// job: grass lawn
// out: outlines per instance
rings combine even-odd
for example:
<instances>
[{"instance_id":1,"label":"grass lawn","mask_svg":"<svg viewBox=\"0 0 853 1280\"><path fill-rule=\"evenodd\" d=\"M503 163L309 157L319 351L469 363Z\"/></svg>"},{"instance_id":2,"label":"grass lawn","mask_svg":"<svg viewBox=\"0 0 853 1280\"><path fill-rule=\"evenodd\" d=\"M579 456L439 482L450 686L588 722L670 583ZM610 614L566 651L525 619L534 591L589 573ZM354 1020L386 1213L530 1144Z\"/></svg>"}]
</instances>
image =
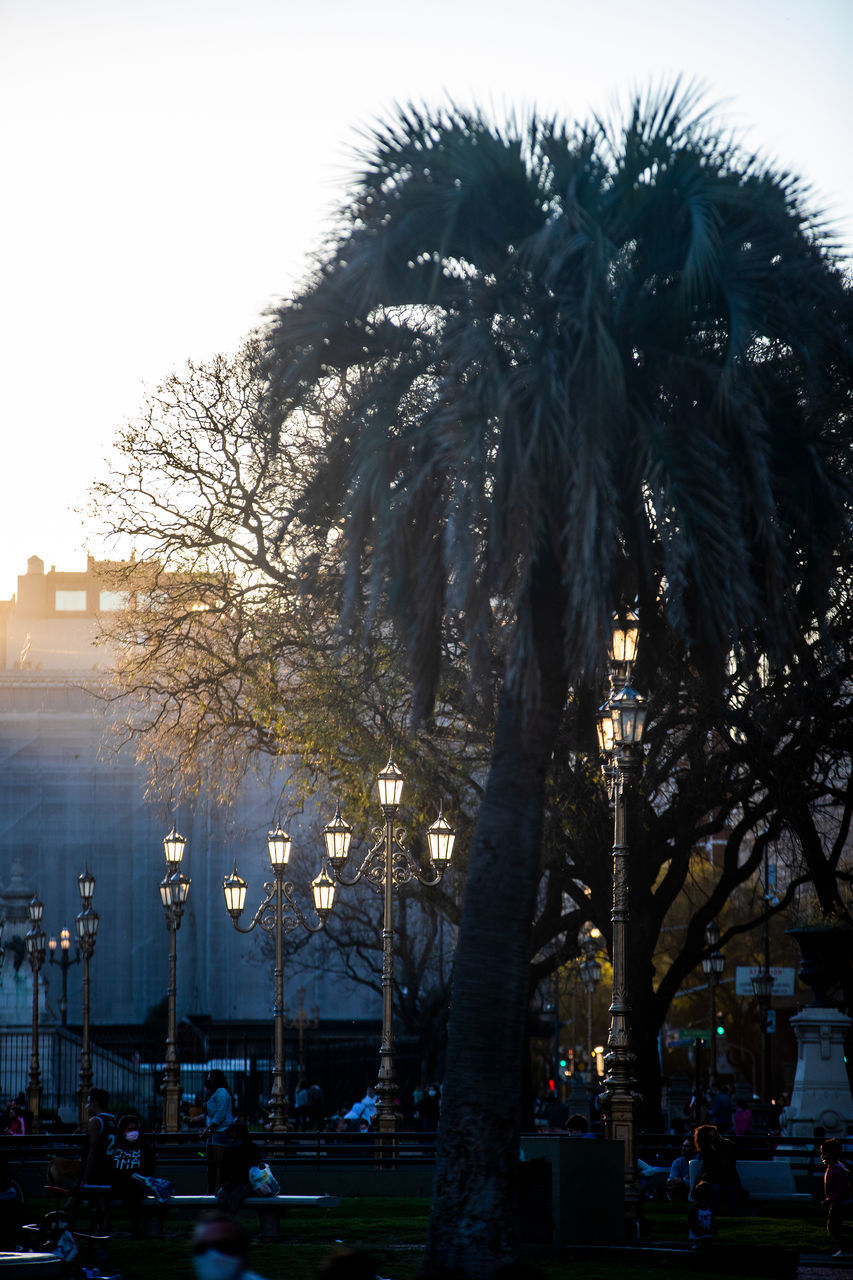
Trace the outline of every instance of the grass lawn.
<instances>
[{"instance_id":1,"label":"grass lawn","mask_svg":"<svg viewBox=\"0 0 853 1280\"><path fill-rule=\"evenodd\" d=\"M252 1269L268 1280L316 1280L319 1262L338 1245L364 1250L373 1258L378 1276L398 1280L415 1280L422 1262L429 1207L427 1199L349 1198L330 1211L294 1210L284 1224L284 1240L275 1244L253 1244L250 1262ZM544 1280L650 1280L654 1276L696 1274L707 1280L752 1280L771 1273L757 1265L770 1249L782 1247L795 1251L828 1252L829 1244L819 1207L774 1216L722 1218L718 1222L719 1244L706 1255L644 1255L602 1256L592 1252L534 1260ZM122 1214L116 1214L110 1257L111 1267L120 1271L124 1280L191 1280L193 1275L187 1245L191 1222L174 1216L167 1220L167 1237L161 1241L130 1241ZM678 1246L686 1243L686 1211L679 1206L653 1203L646 1208L646 1236L652 1241ZM252 1231L256 1226L255 1215L247 1211L244 1222Z\"/></svg>"}]
</instances>

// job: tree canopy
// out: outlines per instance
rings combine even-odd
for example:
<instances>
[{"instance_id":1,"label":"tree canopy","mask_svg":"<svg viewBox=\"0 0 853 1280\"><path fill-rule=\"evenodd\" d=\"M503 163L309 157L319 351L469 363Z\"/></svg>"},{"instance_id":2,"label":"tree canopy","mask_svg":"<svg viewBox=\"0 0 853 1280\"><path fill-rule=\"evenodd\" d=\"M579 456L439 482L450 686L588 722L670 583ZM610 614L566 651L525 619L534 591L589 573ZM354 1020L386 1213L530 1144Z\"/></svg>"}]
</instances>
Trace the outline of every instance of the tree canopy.
<instances>
[{"instance_id":1,"label":"tree canopy","mask_svg":"<svg viewBox=\"0 0 853 1280\"><path fill-rule=\"evenodd\" d=\"M636 600L648 636L670 632L712 691L726 688L729 654L785 668L806 628L826 634L835 551L849 536L850 296L826 228L810 211L802 185L723 135L690 95L675 90L639 98L623 122L569 126L537 118L501 129L476 112L404 110L371 137L337 229L308 285L278 311L269 339L270 421L274 429L330 381L349 391L330 450L296 506L319 530L341 520L348 625L387 599L410 654L416 721L429 717L441 674L441 640L452 620L461 629L474 688L481 687L496 619L508 634L508 669L499 697L493 755L471 849L454 979L438 1174L428 1253L429 1266L483 1277L516 1252L514 1159L529 956L550 765L568 697L601 669L612 612ZM502 1023L496 1028L488 1000L496 981L504 994Z\"/></svg>"}]
</instances>

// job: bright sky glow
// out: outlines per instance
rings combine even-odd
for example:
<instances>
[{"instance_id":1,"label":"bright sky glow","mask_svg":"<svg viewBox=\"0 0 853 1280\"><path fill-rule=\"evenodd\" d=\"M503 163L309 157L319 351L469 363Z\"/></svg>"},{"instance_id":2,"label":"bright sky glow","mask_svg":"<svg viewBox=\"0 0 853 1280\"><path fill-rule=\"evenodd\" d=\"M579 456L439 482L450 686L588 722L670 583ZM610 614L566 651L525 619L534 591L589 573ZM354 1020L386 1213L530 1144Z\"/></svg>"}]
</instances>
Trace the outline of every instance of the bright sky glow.
<instances>
[{"instance_id":1,"label":"bright sky glow","mask_svg":"<svg viewBox=\"0 0 853 1280\"><path fill-rule=\"evenodd\" d=\"M395 102L479 104L497 116L531 107L570 118L608 111L633 89L680 75L701 81L746 142L809 179L849 245L853 244L853 148L850 144L853 49L853 2L842 0L616 0L598 7L581 0L440 0L418 7L399 0L25 0L0 0L0 161L4 191L0 220L4 260L0 309L3 411L0 599L10 596L32 553L64 570L83 567L85 546L99 554L70 508L82 505L117 426L135 414L144 387L192 357L235 348L268 306L296 284L350 172L359 130L390 114Z\"/></svg>"}]
</instances>

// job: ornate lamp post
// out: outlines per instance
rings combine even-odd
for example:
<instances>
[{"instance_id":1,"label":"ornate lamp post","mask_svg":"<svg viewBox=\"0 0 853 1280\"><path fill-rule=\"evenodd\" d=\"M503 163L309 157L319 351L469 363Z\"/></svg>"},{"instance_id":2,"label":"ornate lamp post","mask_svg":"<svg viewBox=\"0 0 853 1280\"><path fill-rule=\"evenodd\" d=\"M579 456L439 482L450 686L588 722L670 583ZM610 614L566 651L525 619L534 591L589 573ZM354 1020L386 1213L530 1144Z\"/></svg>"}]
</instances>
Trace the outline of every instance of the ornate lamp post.
<instances>
[{"instance_id":1,"label":"ornate lamp post","mask_svg":"<svg viewBox=\"0 0 853 1280\"><path fill-rule=\"evenodd\" d=\"M380 805L385 819L384 828L373 831L375 841L352 878L345 878L341 873L348 856L352 830L337 811L335 817L324 829L327 859L336 880L342 885L351 886L363 879L383 895L382 1035L377 1086L377 1126L380 1133L396 1133L397 1121L393 1026L393 972L394 890L414 879L424 886L433 886L439 882L451 859L456 834L441 813L427 831L431 874L425 873L405 845L405 832L394 826L404 784L403 775L390 758L377 779Z\"/></svg>"},{"instance_id":2,"label":"ornate lamp post","mask_svg":"<svg viewBox=\"0 0 853 1280\"><path fill-rule=\"evenodd\" d=\"M702 963L703 971L708 978L710 997L709 1015L710 1045L709 1069L710 1075L709 1084L713 1084L717 1073L716 1014L716 987L723 972L725 963L723 955L717 949L720 938L720 930L717 922L712 920L705 928L705 938L707 946L711 949L711 953L703 958Z\"/></svg>"},{"instance_id":3,"label":"ornate lamp post","mask_svg":"<svg viewBox=\"0 0 853 1280\"><path fill-rule=\"evenodd\" d=\"M53 935L48 942L49 962L59 964L61 969L61 994L59 1005L62 1027L67 1026L67 1013L68 1009L67 992L67 981L69 968L80 961L81 957L79 946L75 947L73 958L70 954L71 948L71 937L69 928L63 928L60 932L59 944ZM59 946L60 958L56 959L57 946Z\"/></svg>"},{"instance_id":4,"label":"ornate lamp post","mask_svg":"<svg viewBox=\"0 0 853 1280\"><path fill-rule=\"evenodd\" d=\"M285 1083L283 959L283 935L301 926L309 932L316 932L323 928L334 904L335 888L334 882L323 867L312 883L312 892L319 923L315 926L307 921L293 898L293 883L284 880L293 842L278 823L276 828L268 834L267 846L274 879L264 885L266 896L259 906L250 924L245 928L240 926L239 919L245 905L248 884L238 875L236 863L232 874L225 878L223 885L226 907L236 930L248 934L258 926L275 937L274 1001L274 1059L271 1107L272 1131L279 1132L285 1131L287 1103Z\"/></svg>"},{"instance_id":5,"label":"ornate lamp post","mask_svg":"<svg viewBox=\"0 0 853 1280\"><path fill-rule=\"evenodd\" d=\"M628 683L636 655L638 626L637 617L629 612L623 622L615 620L611 656L611 687L623 679L624 683L600 709L597 726L606 782L614 814L612 928L613 977L610 1022L605 1062L607 1067L602 1094L608 1138L623 1142L625 1165L625 1227L630 1232L641 1215L642 1196L637 1167L637 1110L640 1097L634 1072L635 1055L632 1051L627 956L629 903L627 820L627 795L642 769L642 735L646 712L645 699Z\"/></svg>"},{"instance_id":6,"label":"ornate lamp post","mask_svg":"<svg viewBox=\"0 0 853 1280\"><path fill-rule=\"evenodd\" d=\"M599 941L601 936L600 931L588 920L579 931L578 941L585 958L580 966L581 981L587 996L587 1050L591 1083L593 1078L593 1064L594 1058L592 1028L592 999L601 975L601 966L596 956Z\"/></svg>"},{"instance_id":7,"label":"ornate lamp post","mask_svg":"<svg viewBox=\"0 0 853 1280\"><path fill-rule=\"evenodd\" d=\"M25 937L26 950L31 966L33 981L32 1008L32 1038L30 1072L28 1087L28 1106L33 1116L33 1131L38 1132L41 1128L40 1117L41 1089L39 1050L39 973L45 959L45 933L40 927L44 909L43 903L34 896L29 905L29 915L31 926Z\"/></svg>"},{"instance_id":8,"label":"ornate lamp post","mask_svg":"<svg viewBox=\"0 0 853 1280\"><path fill-rule=\"evenodd\" d=\"M95 945L99 921L98 913L93 910L92 901L96 880L87 870L78 877L78 889L83 907L75 920L77 937L83 960L83 1014L79 1079L79 1116L81 1125L85 1126L87 1119L86 1107L89 1092L92 1086L92 1072L89 1029L90 1015L90 987L89 964Z\"/></svg>"},{"instance_id":9,"label":"ornate lamp post","mask_svg":"<svg viewBox=\"0 0 853 1280\"><path fill-rule=\"evenodd\" d=\"M765 905L764 924L764 967L762 973L753 977L752 982L754 993L760 1009L762 1033L762 1100L766 1105L771 1102L772 1082L770 1011L775 978L771 971L770 951L769 916L770 905L773 899L769 883L769 845L765 843L763 855L764 868L763 872Z\"/></svg>"},{"instance_id":10,"label":"ornate lamp post","mask_svg":"<svg viewBox=\"0 0 853 1280\"><path fill-rule=\"evenodd\" d=\"M754 993L759 1006L763 1039L762 1044L762 1098L765 1104L770 1102L771 1089L770 1078L771 1073L770 1052L769 1012L771 1003L774 980L774 976L769 970L769 964L765 960L765 968L761 973L753 977L752 982Z\"/></svg>"},{"instance_id":11,"label":"ornate lamp post","mask_svg":"<svg viewBox=\"0 0 853 1280\"><path fill-rule=\"evenodd\" d=\"M166 863L166 873L159 885L159 891L168 929L170 946L168 991L167 995L168 1017L163 1093L164 1099L163 1126L164 1132L177 1132L180 1127L180 1104L182 1092L177 1047L176 1009L177 987L177 936L191 883L181 869L186 842L174 826L163 840Z\"/></svg>"}]
</instances>

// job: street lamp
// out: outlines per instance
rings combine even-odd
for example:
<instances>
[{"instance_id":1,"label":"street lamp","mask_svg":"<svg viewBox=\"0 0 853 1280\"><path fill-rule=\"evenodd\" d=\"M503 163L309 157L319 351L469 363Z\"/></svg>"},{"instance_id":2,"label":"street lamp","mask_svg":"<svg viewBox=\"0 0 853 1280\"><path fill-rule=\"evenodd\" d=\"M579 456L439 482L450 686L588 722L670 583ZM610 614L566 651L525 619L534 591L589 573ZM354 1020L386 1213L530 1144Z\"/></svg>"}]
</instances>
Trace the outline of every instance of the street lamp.
<instances>
[{"instance_id":1,"label":"street lamp","mask_svg":"<svg viewBox=\"0 0 853 1280\"><path fill-rule=\"evenodd\" d=\"M61 969L61 995L59 1006L62 1027L67 1026L67 1013L68 1009L67 992L67 980L69 968L80 961L81 957L79 946L75 947L73 958L70 954L71 948L71 937L69 928L63 928L60 932L59 943L53 935L48 942L48 959L51 964L59 964ZM57 945L59 947L60 959L56 959Z\"/></svg>"},{"instance_id":2,"label":"street lamp","mask_svg":"<svg viewBox=\"0 0 853 1280\"><path fill-rule=\"evenodd\" d=\"M763 1100L766 1105L771 1102L772 1083L771 1052L771 1027L770 1010L775 976L771 973L769 923L771 906L775 901L769 881L769 840L765 831L765 843L763 852L764 932L764 970L752 979L753 990L760 1009L762 1032L762 1078Z\"/></svg>"},{"instance_id":3,"label":"street lamp","mask_svg":"<svg viewBox=\"0 0 853 1280\"><path fill-rule=\"evenodd\" d=\"M83 1015L79 1079L79 1116L81 1125L85 1126L87 1119L87 1099L92 1086L92 1072L89 1029L90 1015L90 990L89 963L95 946L99 917L91 904L96 882L88 869L78 877L78 889L83 907L75 921L77 937L83 960Z\"/></svg>"},{"instance_id":4,"label":"street lamp","mask_svg":"<svg viewBox=\"0 0 853 1280\"><path fill-rule=\"evenodd\" d=\"M774 980L774 976L769 970L769 966L766 962L763 971L752 978L753 990L760 1010L763 1039L763 1063L762 1078L763 1100L766 1104L770 1102L771 1087L770 1076L769 1012L771 1003Z\"/></svg>"},{"instance_id":5,"label":"street lamp","mask_svg":"<svg viewBox=\"0 0 853 1280\"><path fill-rule=\"evenodd\" d=\"M45 959L45 933L40 927L44 909L43 904L35 895L29 905L29 915L31 926L25 937L25 944L32 971L33 983L32 1008L32 1038L30 1072L28 1087L28 1106L33 1116L33 1131L38 1132L41 1127L40 1119L41 1087L39 1051L39 973Z\"/></svg>"},{"instance_id":6,"label":"street lamp","mask_svg":"<svg viewBox=\"0 0 853 1280\"><path fill-rule=\"evenodd\" d=\"M414 879L424 886L435 886L451 862L455 833L441 812L427 831L431 875L421 868L405 845L405 831L394 826L404 784L403 775L390 757L377 779L379 798L385 821L383 829L374 830L374 842L353 877L345 878L341 873L348 856L352 831L337 809L334 819L324 828L327 861L337 882L349 887L364 879L383 896L382 1034L377 1085L377 1126L380 1133L396 1133L397 1121L393 1026L393 972L394 890Z\"/></svg>"},{"instance_id":7,"label":"street lamp","mask_svg":"<svg viewBox=\"0 0 853 1280\"><path fill-rule=\"evenodd\" d=\"M274 1132L285 1132L287 1105L285 1082L283 960L283 936L300 926L312 933L322 929L334 905L335 884L323 867L312 883L312 893L319 924L313 925L307 921L293 898L293 883L285 880L285 873L290 857L292 841L279 823L268 835L267 847L274 880L264 884L266 896L259 906L250 924L245 928L240 926L239 919L245 905L248 884L238 875L235 861L234 872L223 880L226 908L236 929L247 934L259 926L275 938L274 1003L274 1060L271 1099L271 1127Z\"/></svg>"},{"instance_id":8,"label":"street lamp","mask_svg":"<svg viewBox=\"0 0 853 1280\"><path fill-rule=\"evenodd\" d=\"M640 1097L634 1072L635 1055L631 1049L630 1007L627 962L629 903L627 821L627 794L643 768L642 736L646 712L645 698L628 683L637 650L637 617L631 612L624 617L615 616L611 654L611 696L598 712L597 729L608 794L613 806L614 826L612 882L612 947L613 975L609 1033L605 1061L607 1069L602 1092L608 1138L623 1142L625 1169L625 1222L629 1231L640 1218L642 1199L637 1163L637 1110ZM618 691L613 690L619 680L626 681Z\"/></svg>"},{"instance_id":9,"label":"street lamp","mask_svg":"<svg viewBox=\"0 0 853 1280\"><path fill-rule=\"evenodd\" d=\"M163 1093L164 1101L163 1126L164 1132L177 1132L180 1127L180 1104L182 1092L177 1047L176 1009L177 987L177 936L192 881L183 874L181 867L186 842L173 825L163 841L167 872L159 884L159 892L169 934L168 1018Z\"/></svg>"},{"instance_id":10,"label":"street lamp","mask_svg":"<svg viewBox=\"0 0 853 1280\"><path fill-rule=\"evenodd\" d=\"M711 949L710 954L702 958L702 968L709 981L710 1001L710 1018L709 1027L710 1033L709 1084L713 1085L717 1072L716 1017L716 986L723 972L725 963L724 957L717 949L720 938L720 930L716 920L711 920L705 928L705 939L707 946Z\"/></svg>"},{"instance_id":11,"label":"street lamp","mask_svg":"<svg viewBox=\"0 0 853 1280\"><path fill-rule=\"evenodd\" d=\"M304 1035L307 1028L312 1027L316 1029L319 1025L319 1007L315 1005L312 1010L310 1017L304 1007L304 1002L306 994L306 988L301 988L297 993L299 1004L297 1012L289 1023L289 1027L297 1030L298 1036L298 1077L303 1077L305 1072ZM285 1005L284 1013L287 1018L288 1010Z\"/></svg>"},{"instance_id":12,"label":"street lamp","mask_svg":"<svg viewBox=\"0 0 853 1280\"><path fill-rule=\"evenodd\" d=\"M600 931L588 920L579 931L578 940L584 959L580 966L581 981L587 996L587 1049L591 1084L594 1076L593 1064L594 1060L592 1028L592 999L601 975L602 970L596 954L601 936Z\"/></svg>"}]
</instances>

